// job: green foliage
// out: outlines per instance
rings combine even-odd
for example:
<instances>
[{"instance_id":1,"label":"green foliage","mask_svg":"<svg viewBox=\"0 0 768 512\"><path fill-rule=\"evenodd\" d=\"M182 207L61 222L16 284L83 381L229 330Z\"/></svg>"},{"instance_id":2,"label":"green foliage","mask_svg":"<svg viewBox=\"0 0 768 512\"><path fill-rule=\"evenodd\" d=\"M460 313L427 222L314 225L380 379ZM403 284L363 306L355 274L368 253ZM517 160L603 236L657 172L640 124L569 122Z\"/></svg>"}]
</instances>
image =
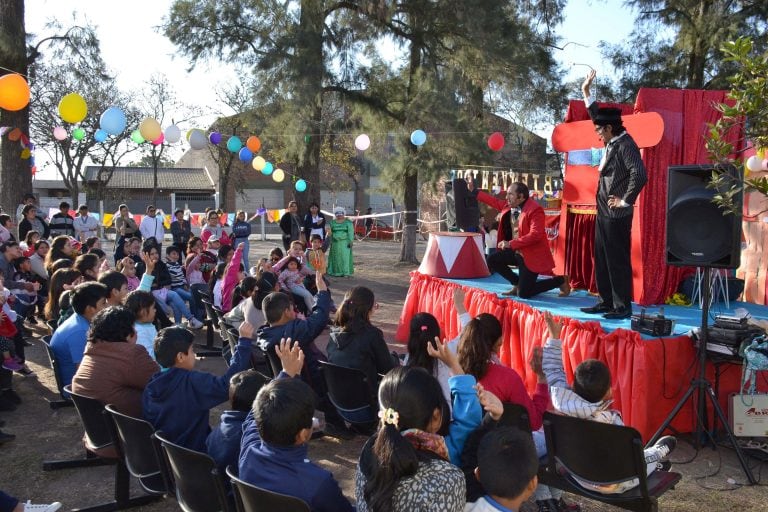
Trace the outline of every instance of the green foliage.
<instances>
[{"instance_id":1,"label":"green foliage","mask_svg":"<svg viewBox=\"0 0 768 512\"><path fill-rule=\"evenodd\" d=\"M724 43L721 48L725 61L735 66L737 72L728 78L730 89L726 103L716 105L722 116L716 123L710 125L706 145L710 158L724 169L731 163L740 169L744 167L744 160L742 154L748 143L757 148L768 148L768 51L758 51L750 38L743 37ZM764 176L743 178L741 172L735 177L728 173L720 171L713 174L712 185L722 192L715 199L726 210L739 214L732 198L737 192L757 192L768 196L768 179Z\"/></svg>"},{"instance_id":2,"label":"green foliage","mask_svg":"<svg viewBox=\"0 0 768 512\"><path fill-rule=\"evenodd\" d=\"M640 87L714 89L727 87L727 77L736 71L734 63L724 59L718 50L721 43L743 35L751 37L756 47L764 49L768 46L768 22L768 3L762 0L625 0L624 4L637 14L634 30L626 41L605 43L602 47L604 54L620 72L615 99L626 101L634 97Z\"/></svg>"}]
</instances>

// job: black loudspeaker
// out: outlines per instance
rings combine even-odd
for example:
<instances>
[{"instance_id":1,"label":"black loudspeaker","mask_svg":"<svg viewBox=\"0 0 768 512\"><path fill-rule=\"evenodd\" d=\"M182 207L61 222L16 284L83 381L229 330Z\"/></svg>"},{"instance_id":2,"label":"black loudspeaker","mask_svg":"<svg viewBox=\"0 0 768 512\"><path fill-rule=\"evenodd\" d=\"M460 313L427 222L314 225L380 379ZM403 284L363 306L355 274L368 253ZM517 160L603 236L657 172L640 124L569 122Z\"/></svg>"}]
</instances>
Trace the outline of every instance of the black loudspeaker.
<instances>
[{"instance_id":1,"label":"black loudspeaker","mask_svg":"<svg viewBox=\"0 0 768 512\"><path fill-rule=\"evenodd\" d=\"M685 165L668 167L666 233L666 261L668 265L722 268L736 268L740 265L741 242L741 216L728 213L713 201L715 195L720 193L716 188L708 188L715 167L711 165ZM740 213L742 209L742 195L740 193L733 197L735 210ZM740 171L732 166L724 170L735 179L740 179Z\"/></svg>"},{"instance_id":2,"label":"black loudspeaker","mask_svg":"<svg viewBox=\"0 0 768 512\"><path fill-rule=\"evenodd\" d=\"M458 229L464 231L476 231L478 227L480 215L479 205L477 200L469 191L467 187L467 182L463 179L454 179L449 182L445 182L447 219L448 229Z\"/></svg>"}]
</instances>

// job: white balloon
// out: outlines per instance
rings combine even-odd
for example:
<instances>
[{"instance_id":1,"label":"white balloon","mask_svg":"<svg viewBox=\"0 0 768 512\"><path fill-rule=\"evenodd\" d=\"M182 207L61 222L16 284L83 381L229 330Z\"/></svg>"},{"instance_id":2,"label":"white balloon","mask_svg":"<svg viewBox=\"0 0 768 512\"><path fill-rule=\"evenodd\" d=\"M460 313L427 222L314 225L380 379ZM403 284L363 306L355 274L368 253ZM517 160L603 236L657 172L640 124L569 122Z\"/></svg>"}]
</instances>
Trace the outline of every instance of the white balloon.
<instances>
[{"instance_id":1,"label":"white balloon","mask_svg":"<svg viewBox=\"0 0 768 512\"><path fill-rule=\"evenodd\" d=\"M208 139L203 131L199 129L193 129L190 134L189 141L191 148L197 150L204 149L208 143Z\"/></svg>"},{"instance_id":2,"label":"white balloon","mask_svg":"<svg viewBox=\"0 0 768 512\"><path fill-rule=\"evenodd\" d=\"M166 128L164 133L165 137L165 141L169 143L175 143L179 141L181 137L181 132L179 128L175 125L171 125Z\"/></svg>"},{"instance_id":3,"label":"white balloon","mask_svg":"<svg viewBox=\"0 0 768 512\"><path fill-rule=\"evenodd\" d=\"M362 135L357 136L354 143L356 148L361 151L367 150L370 146L370 140L369 136L365 134L360 134Z\"/></svg>"},{"instance_id":4,"label":"white balloon","mask_svg":"<svg viewBox=\"0 0 768 512\"><path fill-rule=\"evenodd\" d=\"M755 154L747 159L746 165L749 170L753 172L760 172L762 165L761 161Z\"/></svg>"}]
</instances>

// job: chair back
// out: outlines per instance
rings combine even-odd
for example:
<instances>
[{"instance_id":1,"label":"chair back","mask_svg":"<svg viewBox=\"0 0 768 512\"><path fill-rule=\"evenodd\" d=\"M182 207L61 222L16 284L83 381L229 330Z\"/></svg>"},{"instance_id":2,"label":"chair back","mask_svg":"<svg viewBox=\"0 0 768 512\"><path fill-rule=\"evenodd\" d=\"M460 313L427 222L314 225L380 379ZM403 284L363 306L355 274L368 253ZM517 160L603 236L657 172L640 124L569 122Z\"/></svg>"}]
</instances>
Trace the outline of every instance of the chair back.
<instances>
[{"instance_id":1,"label":"chair back","mask_svg":"<svg viewBox=\"0 0 768 512\"><path fill-rule=\"evenodd\" d=\"M164 438L162 433L157 432L153 435L159 441L166 456L175 485L177 501L180 507L186 512L212 512L229 511L229 506L224 481L213 459L205 453L198 452L178 445Z\"/></svg>"},{"instance_id":2,"label":"chair back","mask_svg":"<svg viewBox=\"0 0 768 512\"><path fill-rule=\"evenodd\" d=\"M46 350L51 368L54 374L55 380L59 394L65 399L69 399L64 388L61 376L61 371L52 348L50 344L52 336L48 335L41 337L41 339Z\"/></svg>"},{"instance_id":3,"label":"chair back","mask_svg":"<svg viewBox=\"0 0 768 512\"><path fill-rule=\"evenodd\" d=\"M361 370L339 366L325 361L320 361L330 400L344 419L352 423L366 423L372 421L375 417L371 405L371 387L366 376Z\"/></svg>"},{"instance_id":4,"label":"chair back","mask_svg":"<svg viewBox=\"0 0 768 512\"><path fill-rule=\"evenodd\" d=\"M523 406L519 404L507 402L503 402L503 414L498 423L499 426L515 427L524 432L530 433L531 431L529 416L528 410Z\"/></svg>"},{"instance_id":5,"label":"chair back","mask_svg":"<svg viewBox=\"0 0 768 512\"><path fill-rule=\"evenodd\" d=\"M119 412L111 405L107 405L105 409L110 414L116 428L116 433L127 468L132 475L140 480L143 487L150 483L150 489L155 492L162 492L166 490L166 483L163 479L161 464L162 464L161 453L153 436L154 432L153 426L147 421L129 416Z\"/></svg>"},{"instance_id":6,"label":"chair back","mask_svg":"<svg viewBox=\"0 0 768 512\"><path fill-rule=\"evenodd\" d=\"M638 431L630 427L609 424L547 412L544 416L544 426L550 467L554 462L570 474L587 481L602 484L616 483L635 478L640 480L640 489L647 494L646 477L646 466L643 455L643 443Z\"/></svg>"},{"instance_id":7,"label":"chair back","mask_svg":"<svg viewBox=\"0 0 768 512\"><path fill-rule=\"evenodd\" d=\"M260 488L246 482L237 477L232 467L227 467L226 472L232 482L235 496L235 501L238 512L271 512L275 511L286 512L310 512L310 508L308 504L301 499Z\"/></svg>"},{"instance_id":8,"label":"chair back","mask_svg":"<svg viewBox=\"0 0 768 512\"><path fill-rule=\"evenodd\" d=\"M207 319L211 321L214 326L219 327L219 319L216 310L217 309L214 305L211 299L207 298L201 298L201 302L203 303L206 313Z\"/></svg>"},{"instance_id":9,"label":"chair back","mask_svg":"<svg viewBox=\"0 0 768 512\"><path fill-rule=\"evenodd\" d=\"M57 324L58 324L57 320L53 319L49 320L45 322L47 326L50 331L51 335L54 333L57 328Z\"/></svg>"},{"instance_id":10,"label":"chair back","mask_svg":"<svg viewBox=\"0 0 768 512\"><path fill-rule=\"evenodd\" d=\"M239 341L239 332L237 328L231 326L227 326L226 331L231 351L234 350L237 345Z\"/></svg>"},{"instance_id":11,"label":"chair back","mask_svg":"<svg viewBox=\"0 0 768 512\"><path fill-rule=\"evenodd\" d=\"M111 427L109 423L109 418L105 413L105 407L100 401L75 393L73 393L70 386L62 388L71 398L85 431L86 437L85 441L86 447L89 451L93 451L102 450L109 447L114 446L115 443Z\"/></svg>"}]
</instances>

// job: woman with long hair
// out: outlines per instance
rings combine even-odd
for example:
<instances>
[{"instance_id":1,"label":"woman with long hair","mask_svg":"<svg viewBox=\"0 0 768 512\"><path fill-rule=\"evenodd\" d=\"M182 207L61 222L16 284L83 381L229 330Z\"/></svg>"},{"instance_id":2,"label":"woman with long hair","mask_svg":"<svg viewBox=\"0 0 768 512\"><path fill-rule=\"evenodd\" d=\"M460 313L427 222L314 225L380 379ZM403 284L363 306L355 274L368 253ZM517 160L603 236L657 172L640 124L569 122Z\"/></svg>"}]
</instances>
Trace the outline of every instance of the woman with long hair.
<instances>
[{"instance_id":1,"label":"woman with long hair","mask_svg":"<svg viewBox=\"0 0 768 512\"><path fill-rule=\"evenodd\" d=\"M46 257L46 270L48 271L49 275L53 273L52 267L54 262L60 259L66 259L74 262L74 246L70 237L65 235L61 235L53 239L48 253Z\"/></svg>"},{"instance_id":2,"label":"woman with long hair","mask_svg":"<svg viewBox=\"0 0 768 512\"><path fill-rule=\"evenodd\" d=\"M99 258L96 254L91 254L89 253L78 256L75 260L72 268L80 272L85 282L92 281L96 281L98 278L98 271L100 263Z\"/></svg>"},{"instance_id":3,"label":"woman with long hair","mask_svg":"<svg viewBox=\"0 0 768 512\"><path fill-rule=\"evenodd\" d=\"M486 404L495 399L486 392L479 401L474 388L475 379L468 375L463 375L454 355L442 345L431 353L440 352L441 358L458 374L451 378L451 387L454 394L453 417L449 427L450 434L445 437L438 434L448 419L448 408L437 380L424 369L415 367L398 367L389 372L382 381L378 391L380 424L377 433L368 440L361 452L355 479L355 491L358 512L394 512L420 510L455 512L463 511L466 502L463 472L453 464L458 462L466 437L479 425L482 413L481 400Z\"/></svg>"},{"instance_id":4,"label":"woman with long hair","mask_svg":"<svg viewBox=\"0 0 768 512\"><path fill-rule=\"evenodd\" d=\"M502 341L502 326L496 317L485 312L472 319L464 329L459 342L458 355L459 364L466 373L472 375L487 390L493 393L503 402L515 403L524 406L528 410L531 429L535 431L541 427L543 414L546 410L549 402L549 390L542 369L532 366L537 375L538 383L533 397L529 396L522 379L515 370L499 363L498 356Z\"/></svg>"},{"instance_id":5,"label":"woman with long hair","mask_svg":"<svg viewBox=\"0 0 768 512\"><path fill-rule=\"evenodd\" d=\"M336 314L336 324L331 333L327 348L329 362L341 366L360 370L366 375L370 387L371 403L375 405L378 375L387 373L399 363L389 350L383 336L383 332L371 323L371 317L378 306L373 293L368 287L356 286L347 292Z\"/></svg>"},{"instance_id":6,"label":"woman with long hair","mask_svg":"<svg viewBox=\"0 0 768 512\"><path fill-rule=\"evenodd\" d=\"M82 273L74 269L59 269L52 274L49 281L49 286L48 299L45 306L45 316L47 320L58 320L60 313L60 307L59 300L64 291L70 290L83 281Z\"/></svg>"}]
</instances>

